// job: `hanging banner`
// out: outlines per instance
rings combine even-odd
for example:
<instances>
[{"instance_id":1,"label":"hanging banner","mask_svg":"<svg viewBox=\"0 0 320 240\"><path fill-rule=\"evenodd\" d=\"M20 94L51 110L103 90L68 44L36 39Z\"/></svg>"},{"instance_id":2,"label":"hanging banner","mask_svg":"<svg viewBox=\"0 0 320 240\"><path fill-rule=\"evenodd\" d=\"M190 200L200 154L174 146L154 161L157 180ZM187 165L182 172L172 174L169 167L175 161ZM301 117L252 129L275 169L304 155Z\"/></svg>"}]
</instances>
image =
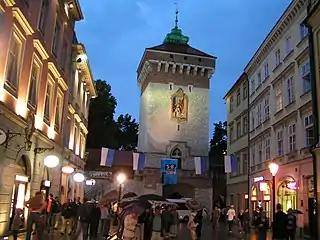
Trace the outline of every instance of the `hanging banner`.
<instances>
[{"instance_id":1,"label":"hanging banner","mask_svg":"<svg viewBox=\"0 0 320 240\"><path fill-rule=\"evenodd\" d=\"M162 159L161 161L161 165L162 181L164 185L168 185L177 184L177 172L178 160L176 159Z\"/></svg>"}]
</instances>

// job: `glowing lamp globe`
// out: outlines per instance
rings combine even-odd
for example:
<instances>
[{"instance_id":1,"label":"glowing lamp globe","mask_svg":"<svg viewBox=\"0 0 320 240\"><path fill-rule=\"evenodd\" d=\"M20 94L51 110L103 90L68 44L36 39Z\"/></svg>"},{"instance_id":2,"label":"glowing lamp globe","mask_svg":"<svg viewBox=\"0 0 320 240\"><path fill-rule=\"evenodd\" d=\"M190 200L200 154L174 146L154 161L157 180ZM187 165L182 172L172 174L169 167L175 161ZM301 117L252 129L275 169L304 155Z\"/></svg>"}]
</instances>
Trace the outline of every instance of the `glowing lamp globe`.
<instances>
[{"instance_id":1,"label":"glowing lamp globe","mask_svg":"<svg viewBox=\"0 0 320 240\"><path fill-rule=\"evenodd\" d=\"M126 176L122 173L121 173L117 176L117 180L119 184L123 184L126 179Z\"/></svg>"},{"instance_id":2,"label":"glowing lamp globe","mask_svg":"<svg viewBox=\"0 0 320 240\"><path fill-rule=\"evenodd\" d=\"M49 168L54 168L58 166L60 162L60 161L58 157L54 155L49 155L50 156L46 156L44 159L44 165Z\"/></svg>"},{"instance_id":3,"label":"glowing lamp globe","mask_svg":"<svg viewBox=\"0 0 320 240\"><path fill-rule=\"evenodd\" d=\"M84 181L85 180L85 176L81 173L75 173L73 177L73 180L76 182L80 183Z\"/></svg>"},{"instance_id":4,"label":"glowing lamp globe","mask_svg":"<svg viewBox=\"0 0 320 240\"><path fill-rule=\"evenodd\" d=\"M276 176L277 173L279 169L279 165L275 163L271 163L269 166L270 174L271 172L272 176Z\"/></svg>"},{"instance_id":5,"label":"glowing lamp globe","mask_svg":"<svg viewBox=\"0 0 320 240\"><path fill-rule=\"evenodd\" d=\"M72 174L74 172L74 168L72 167L67 165L67 166L62 167L62 170L61 171L66 174Z\"/></svg>"}]
</instances>

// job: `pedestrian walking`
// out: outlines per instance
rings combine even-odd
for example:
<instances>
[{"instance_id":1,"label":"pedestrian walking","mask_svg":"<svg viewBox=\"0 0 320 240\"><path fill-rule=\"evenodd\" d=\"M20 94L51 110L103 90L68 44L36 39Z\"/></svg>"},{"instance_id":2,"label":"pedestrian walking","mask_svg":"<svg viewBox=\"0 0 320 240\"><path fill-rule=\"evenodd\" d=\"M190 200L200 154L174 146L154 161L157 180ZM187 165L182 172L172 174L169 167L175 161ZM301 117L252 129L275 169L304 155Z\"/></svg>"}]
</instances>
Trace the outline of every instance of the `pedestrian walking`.
<instances>
[{"instance_id":1,"label":"pedestrian walking","mask_svg":"<svg viewBox=\"0 0 320 240\"><path fill-rule=\"evenodd\" d=\"M73 208L71 200L66 200L68 201L64 203L61 208L61 212L62 224L60 232L60 235L65 235L66 232L70 236L73 230L73 219L74 221L73 214Z\"/></svg>"},{"instance_id":2,"label":"pedestrian walking","mask_svg":"<svg viewBox=\"0 0 320 240\"><path fill-rule=\"evenodd\" d=\"M22 209L18 208L15 211L15 213L12 224L13 238L15 240L19 239L18 238L18 234L20 227L23 223L23 220L21 216L22 214Z\"/></svg>"},{"instance_id":3,"label":"pedestrian walking","mask_svg":"<svg viewBox=\"0 0 320 240\"><path fill-rule=\"evenodd\" d=\"M215 206L214 210L213 211L212 220L213 230L216 230L218 228L219 222L220 212L218 208L218 206Z\"/></svg>"},{"instance_id":4,"label":"pedestrian walking","mask_svg":"<svg viewBox=\"0 0 320 240\"><path fill-rule=\"evenodd\" d=\"M53 198L53 194L49 194L47 201L46 216L46 229L49 234L51 229L52 224L52 220L54 212L54 211L56 207L55 204L56 206L55 200Z\"/></svg>"},{"instance_id":5,"label":"pedestrian walking","mask_svg":"<svg viewBox=\"0 0 320 240\"><path fill-rule=\"evenodd\" d=\"M177 211L176 206L173 206L171 210L171 214L172 218L171 216L172 221L170 229L171 237L176 238L178 233L178 227L180 219L179 220L179 215Z\"/></svg>"},{"instance_id":6,"label":"pedestrian walking","mask_svg":"<svg viewBox=\"0 0 320 240\"><path fill-rule=\"evenodd\" d=\"M286 232L287 226L287 215L282 211L282 207L281 204L277 204L276 207L276 212L273 216L272 230L273 234L273 239L276 240L283 240L287 239L287 230Z\"/></svg>"},{"instance_id":7,"label":"pedestrian walking","mask_svg":"<svg viewBox=\"0 0 320 240\"><path fill-rule=\"evenodd\" d=\"M58 197L56 197L55 200L55 208L53 212L53 219L54 229L57 230L61 221L61 206L62 206L60 201Z\"/></svg>"},{"instance_id":8,"label":"pedestrian walking","mask_svg":"<svg viewBox=\"0 0 320 240\"><path fill-rule=\"evenodd\" d=\"M198 239L200 239L202 234L202 230L203 216L203 209L199 209L201 210L198 210L196 215L194 219L195 223L197 224L196 229L196 235Z\"/></svg>"},{"instance_id":9,"label":"pedestrian walking","mask_svg":"<svg viewBox=\"0 0 320 240\"><path fill-rule=\"evenodd\" d=\"M191 237L192 240L196 240L197 239L196 228L198 224L197 222L196 224L195 218L197 213L196 211L192 211L189 217L189 221L187 226L190 231Z\"/></svg>"},{"instance_id":10,"label":"pedestrian walking","mask_svg":"<svg viewBox=\"0 0 320 240\"><path fill-rule=\"evenodd\" d=\"M250 231L250 217L249 210L248 208L246 209L245 210L243 214L243 230L245 233L249 233Z\"/></svg>"},{"instance_id":11,"label":"pedestrian walking","mask_svg":"<svg viewBox=\"0 0 320 240\"><path fill-rule=\"evenodd\" d=\"M238 214L238 218L237 216L238 220L239 230L240 234L244 232L244 210L240 210Z\"/></svg>"},{"instance_id":12,"label":"pedestrian walking","mask_svg":"<svg viewBox=\"0 0 320 240\"><path fill-rule=\"evenodd\" d=\"M163 238L163 221L159 206L156 206L154 210L154 214L152 215L150 220L152 224L151 223L152 233L151 240L162 240Z\"/></svg>"},{"instance_id":13,"label":"pedestrian walking","mask_svg":"<svg viewBox=\"0 0 320 240\"><path fill-rule=\"evenodd\" d=\"M170 237L170 227L172 223L172 216L170 211L169 206L166 205L164 208L163 212L162 213L163 224L164 232L164 238L166 239Z\"/></svg>"},{"instance_id":14,"label":"pedestrian walking","mask_svg":"<svg viewBox=\"0 0 320 240\"><path fill-rule=\"evenodd\" d=\"M228 209L226 216L227 214L228 227L229 233L232 233L233 223L234 225L234 220L236 216L236 211L235 213L234 205L231 205L229 211Z\"/></svg>"},{"instance_id":15,"label":"pedestrian walking","mask_svg":"<svg viewBox=\"0 0 320 240\"><path fill-rule=\"evenodd\" d=\"M131 212L133 213L129 213L126 217L125 215L124 222L123 239L126 240L132 240L136 239L137 235L136 234L136 229L138 221L138 214L134 212Z\"/></svg>"},{"instance_id":16,"label":"pedestrian walking","mask_svg":"<svg viewBox=\"0 0 320 240\"><path fill-rule=\"evenodd\" d=\"M107 204L100 206L101 215L100 224L101 228L100 229L101 237L104 239L108 238L110 229L110 216L108 204Z\"/></svg>"},{"instance_id":17,"label":"pedestrian walking","mask_svg":"<svg viewBox=\"0 0 320 240\"><path fill-rule=\"evenodd\" d=\"M267 232L269 228L269 222L267 218L266 214L261 207L260 212L260 213L257 219L257 226L258 236L258 240L266 240L267 238Z\"/></svg>"},{"instance_id":18,"label":"pedestrian walking","mask_svg":"<svg viewBox=\"0 0 320 240\"><path fill-rule=\"evenodd\" d=\"M287 220L287 230L288 240L294 240L295 238L296 231L297 225L297 221L296 217L293 213L292 209L290 209L292 208L288 209Z\"/></svg>"}]
</instances>

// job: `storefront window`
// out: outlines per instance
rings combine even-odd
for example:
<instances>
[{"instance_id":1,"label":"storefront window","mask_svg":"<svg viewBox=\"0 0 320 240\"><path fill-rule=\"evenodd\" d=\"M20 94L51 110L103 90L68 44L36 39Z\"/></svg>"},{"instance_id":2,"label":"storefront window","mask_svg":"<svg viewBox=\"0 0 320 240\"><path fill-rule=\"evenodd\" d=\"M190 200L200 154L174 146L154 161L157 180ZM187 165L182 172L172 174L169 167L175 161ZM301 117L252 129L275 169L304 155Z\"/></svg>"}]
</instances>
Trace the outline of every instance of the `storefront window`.
<instances>
[{"instance_id":1,"label":"storefront window","mask_svg":"<svg viewBox=\"0 0 320 240\"><path fill-rule=\"evenodd\" d=\"M296 209L297 207L297 196L296 189L289 188L287 185L290 182L286 181L279 186L278 193L278 204L279 202L282 206L283 211L287 211L289 208Z\"/></svg>"},{"instance_id":2,"label":"storefront window","mask_svg":"<svg viewBox=\"0 0 320 240\"><path fill-rule=\"evenodd\" d=\"M251 195L252 209L255 209L257 206L257 199L258 201L257 197L258 193L257 191L257 187L253 186L251 190Z\"/></svg>"},{"instance_id":3,"label":"storefront window","mask_svg":"<svg viewBox=\"0 0 320 240\"><path fill-rule=\"evenodd\" d=\"M268 218L270 218L271 214L270 207L270 201L271 197L270 199L271 191L270 185L268 182L266 189L266 191L264 193L264 198L263 196L264 200L263 198L264 202L264 209Z\"/></svg>"}]
</instances>

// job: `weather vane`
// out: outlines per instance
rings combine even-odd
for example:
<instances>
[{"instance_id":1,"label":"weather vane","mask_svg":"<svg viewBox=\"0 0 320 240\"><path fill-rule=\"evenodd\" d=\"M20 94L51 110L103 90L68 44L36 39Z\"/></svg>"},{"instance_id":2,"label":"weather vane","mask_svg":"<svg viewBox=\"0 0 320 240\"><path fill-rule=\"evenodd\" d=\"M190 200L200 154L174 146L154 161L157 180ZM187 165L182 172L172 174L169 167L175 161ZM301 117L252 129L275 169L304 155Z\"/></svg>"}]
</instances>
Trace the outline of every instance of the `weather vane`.
<instances>
[{"instance_id":1,"label":"weather vane","mask_svg":"<svg viewBox=\"0 0 320 240\"><path fill-rule=\"evenodd\" d=\"M178 28L178 13L179 15L178 7L178 3L177 2L175 3L176 9L175 13L176 17L175 22L175 27Z\"/></svg>"}]
</instances>

